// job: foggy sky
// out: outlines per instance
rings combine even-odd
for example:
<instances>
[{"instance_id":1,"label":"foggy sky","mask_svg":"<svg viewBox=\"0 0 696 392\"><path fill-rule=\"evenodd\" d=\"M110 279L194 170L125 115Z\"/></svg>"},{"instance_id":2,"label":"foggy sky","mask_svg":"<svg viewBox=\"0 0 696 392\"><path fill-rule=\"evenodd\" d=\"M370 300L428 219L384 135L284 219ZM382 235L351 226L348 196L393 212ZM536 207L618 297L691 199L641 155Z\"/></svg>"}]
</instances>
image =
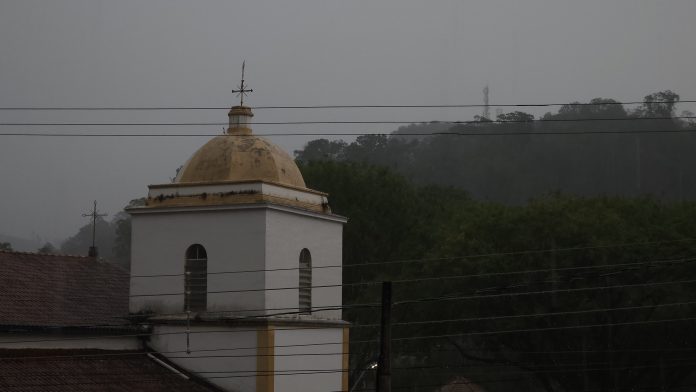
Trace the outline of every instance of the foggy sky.
<instances>
[{"instance_id":1,"label":"foggy sky","mask_svg":"<svg viewBox=\"0 0 696 392\"><path fill-rule=\"evenodd\" d=\"M255 91L248 100L249 105L386 104L476 104L482 102L482 88L489 83L492 104L565 102L602 97L633 101L658 90L671 89L686 99L696 99L696 28L693 23L696 7L694 0L599 0L337 1L319 0L271 1L77 0L5 0L0 2L0 107L35 106L203 106L228 107L238 102L230 90L237 85L243 59L247 60L247 81ZM113 216L131 199L146 195L148 184L168 182L176 170L209 137L167 138L54 138L0 137L0 233L59 241L88 222L81 216L96 198L102 210ZM418 121L471 119L481 109L362 110L256 110L255 121L348 120L377 120ZM226 110L212 111L142 112L0 112L0 122L226 122ZM223 125L188 127L34 127L0 126L0 131L62 131L150 133L220 133ZM290 132L391 131L398 126L254 126L255 132ZM272 137L272 141L291 151L302 147L309 137Z\"/></svg>"}]
</instances>

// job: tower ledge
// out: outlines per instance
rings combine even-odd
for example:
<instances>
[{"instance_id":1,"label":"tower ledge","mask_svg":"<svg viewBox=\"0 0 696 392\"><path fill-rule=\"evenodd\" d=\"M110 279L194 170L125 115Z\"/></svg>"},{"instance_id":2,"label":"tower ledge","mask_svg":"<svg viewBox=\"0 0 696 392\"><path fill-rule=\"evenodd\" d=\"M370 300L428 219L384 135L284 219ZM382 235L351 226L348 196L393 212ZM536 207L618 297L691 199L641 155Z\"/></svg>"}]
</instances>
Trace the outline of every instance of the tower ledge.
<instances>
[{"instance_id":1,"label":"tower ledge","mask_svg":"<svg viewBox=\"0 0 696 392\"><path fill-rule=\"evenodd\" d=\"M144 206L139 208L195 207L200 206L214 206L267 203L293 207L326 214L332 214L328 203L327 194L305 188L295 187L280 183L264 181L236 181L234 182L223 182L181 183L150 185L148 197Z\"/></svg>"}]
</instances>

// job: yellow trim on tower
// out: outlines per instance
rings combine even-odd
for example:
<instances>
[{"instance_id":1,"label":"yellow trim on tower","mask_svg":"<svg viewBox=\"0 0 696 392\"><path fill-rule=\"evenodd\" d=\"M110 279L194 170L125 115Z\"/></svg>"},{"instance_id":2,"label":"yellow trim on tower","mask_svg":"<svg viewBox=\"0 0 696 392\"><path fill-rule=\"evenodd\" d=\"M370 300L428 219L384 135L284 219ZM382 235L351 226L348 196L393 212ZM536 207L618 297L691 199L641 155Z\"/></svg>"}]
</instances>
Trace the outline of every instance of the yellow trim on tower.
<instances>
[{"instance_id":1,"label":"yellow trim on tower","mask_svg":"<svg viewBox=\"0 0 696 392\"><path fill-rule=\"evenodd\" d=\"M257 331L257 365L256 388L256 392L274 392L274 376L275 332L273 326L268 326Z\"/></svg>"},{"instance_id":2,"label":"yellow trim on tower","mask_svg":"<svg viewBox=\"0 0 696 392\"><path fill-rule=\"evenodd\" d=\"M349 391L349 328L344 326L343 331L343 356L342 361L343 359L342 368L342 391Z\"/></svg>"}]
</instances>

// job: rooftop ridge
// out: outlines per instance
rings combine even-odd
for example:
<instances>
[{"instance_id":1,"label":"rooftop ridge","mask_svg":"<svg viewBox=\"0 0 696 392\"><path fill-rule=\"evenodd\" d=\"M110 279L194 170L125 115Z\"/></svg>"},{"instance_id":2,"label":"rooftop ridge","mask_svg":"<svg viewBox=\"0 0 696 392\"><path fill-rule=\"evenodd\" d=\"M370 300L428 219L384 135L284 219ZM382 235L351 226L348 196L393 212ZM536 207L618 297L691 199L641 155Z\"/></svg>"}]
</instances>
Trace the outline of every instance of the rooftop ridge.
<instances>
[{"instance_id":1,"label":"rooftop ridge","mask_svg":"<svg viewBox=\"0 0 696 392\"><path fill-rule=\"evenodd\" d=\"M57 257L66 257L75 258L92 259L96 259L93 257L80 255L64 254L45 253L37 252L24 251L8 250L0 250L0 253L8 253L28 255L48 256Z\"/></svg>"}]
</instances>

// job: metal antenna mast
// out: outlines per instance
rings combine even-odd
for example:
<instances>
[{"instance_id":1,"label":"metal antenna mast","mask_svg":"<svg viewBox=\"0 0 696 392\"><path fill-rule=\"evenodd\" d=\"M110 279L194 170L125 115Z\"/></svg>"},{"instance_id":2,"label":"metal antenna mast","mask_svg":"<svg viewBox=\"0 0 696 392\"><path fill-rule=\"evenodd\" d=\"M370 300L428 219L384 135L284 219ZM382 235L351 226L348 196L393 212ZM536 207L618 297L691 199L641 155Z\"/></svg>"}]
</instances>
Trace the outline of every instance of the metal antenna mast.
<instances>
[{"instance_id":1,"label":"metal antenna mast","mask_svg":"<svg viewBox=\"0 0 696 392\"><path fill-rule=\"evenodd\" d=\"M484 98L484 106L483 113L482 117L490 120L490 116L489 95L489 88L488 83L483 90Z\"/></svg>"},{"instance_id":2,"label":"metal antenna mast","mask_svg":"<svg viewBox=\"0 0 696 392\"><path fill-rule=\"evenodd\" d=\"M240 106L243 106L243 103L245 95L248 95L249 92L253 92L253 89L247 89L248 86L245 85L245 81L244 77L245 71L245 61L243 61L242 72L242 76L240 84L238 88L238 90L232 90L232 93L236 93L240 98Z\"/></svg>"},{"instance_id":3,"label":"metal antenna mast","mask_svg":"<svg viewBox=\"0 0 696 392\"><path fill-rule=\"evenodd\" d=\"M97 209L97 202L95 199L93 206L93 210L89 213L83 213L82 216L85 217L92 217L92 245L89 249L88 255L91 257L98 257L98 252L95 244L96 238L96 222L97 218L106 216L109 214L100 214Z\"/></svg>"}]
</instances>

